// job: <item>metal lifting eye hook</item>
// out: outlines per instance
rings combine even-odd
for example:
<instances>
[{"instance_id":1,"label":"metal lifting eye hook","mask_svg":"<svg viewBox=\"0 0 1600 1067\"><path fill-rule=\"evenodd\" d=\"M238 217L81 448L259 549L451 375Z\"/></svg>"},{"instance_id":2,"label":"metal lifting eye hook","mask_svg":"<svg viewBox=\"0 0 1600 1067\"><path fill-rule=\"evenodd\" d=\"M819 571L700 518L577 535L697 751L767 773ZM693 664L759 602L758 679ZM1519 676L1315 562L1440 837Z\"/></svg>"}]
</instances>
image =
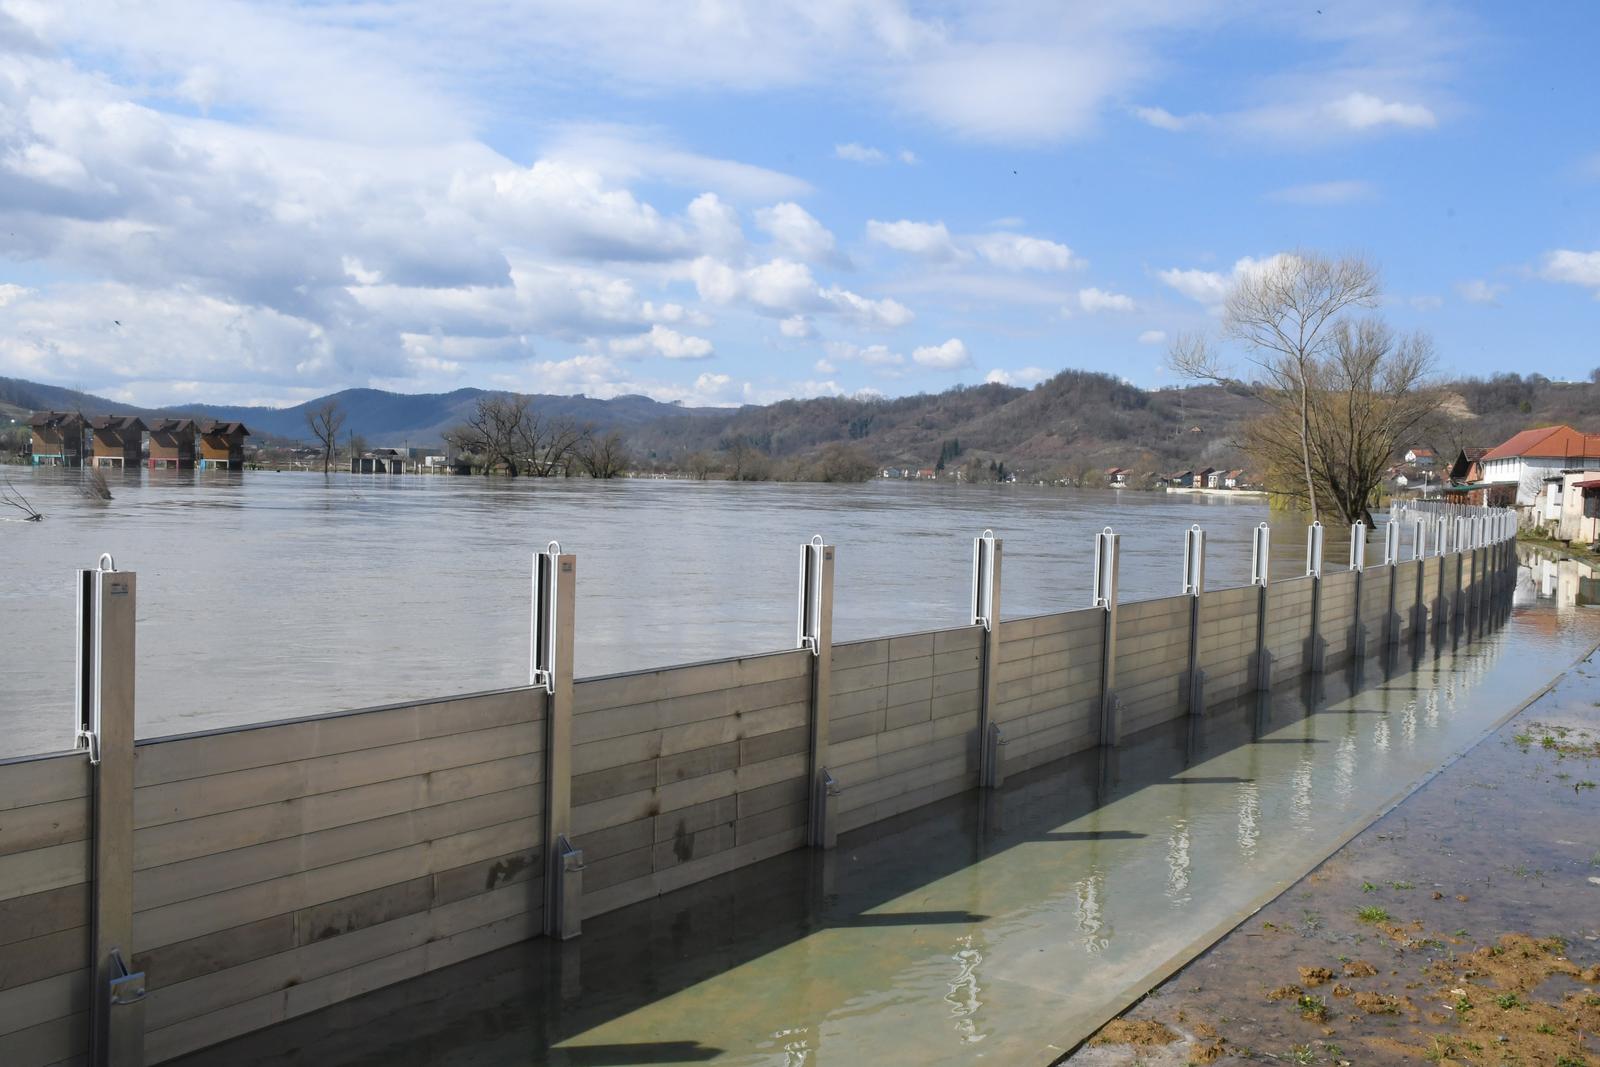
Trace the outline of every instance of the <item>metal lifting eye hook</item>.
<instances>
[{"instance_id":1,"label":"metal lifting eye hook","mask_svg":"<svg viewBox=\"0 0 1600 1067\"><path fill-rule=\"evenodd\" d=\"M101 554L97 563L97 570L104 572L116 572L117 570L112 554L110 552Z\"/></svg>"},{"instance_id":2,"label":"metal lifting eye hook","mask_svg":"<svg viewBox=\"0 0 1600 1067\"><path fill-rule=\"evenodd\" d=\"M558 555L562 552L560 543L556 540L550 540L547 545L546 552Z\"/></svg>"},{"instance_id":3,"label":"metal lifting eye hook","mask_svg":"<svg viewBox=\"0 0 1600 1067\"><path fill-rule=\"evenodd\" d=\"M814 534L811 538L809 543L812 547L821 548L824 546L824 541L822 535L818 534Z\"/></svg>"}]
</instances>

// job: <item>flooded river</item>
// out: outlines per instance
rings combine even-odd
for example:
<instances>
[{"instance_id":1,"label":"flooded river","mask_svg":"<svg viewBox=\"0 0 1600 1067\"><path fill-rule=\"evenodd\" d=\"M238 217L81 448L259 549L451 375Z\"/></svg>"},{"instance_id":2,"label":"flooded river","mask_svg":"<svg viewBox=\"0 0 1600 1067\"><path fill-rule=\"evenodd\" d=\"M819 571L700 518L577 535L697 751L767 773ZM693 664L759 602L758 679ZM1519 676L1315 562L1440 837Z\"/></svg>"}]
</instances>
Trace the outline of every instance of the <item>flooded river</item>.
<instances>
[{"instance_id":1,"label":"flooded river","mask_svg":"<svg viewBox=\"0 0 1600 1067\"><path fill-rule=\"evenodd\" d=\"M8 469L12 481L47 517L43 523L0 523L0 606L8 623L0 654L0 755L53 750L70 745L75 600L71 573L110 551L121 568L139 572L139 735L145 737L526 683L529 554L554 538L579 556L576 667L585 676L780 649L792 643L797 546L816 532L838 546L834 634L840 641L966 623L972 537L991 526L1005 541L1003 610L1008 617L1088 606L1094 534L1109 523L1123 535L1122 594L1125 601L1180 592L1182 530L1197 521L1209 532L1208 582L1214 587L1247 583L1252 526L1273 518L1277 574L1304 573L1304 532L1295 518L1271 515L1261 498L879 482L853 486L625 481L543 481L445 477L146 471L113 475L111 502L89 501L76 492L79 471ZM1329 560L1344 559L1330 535Z\"/></svg>"}]
</instances>

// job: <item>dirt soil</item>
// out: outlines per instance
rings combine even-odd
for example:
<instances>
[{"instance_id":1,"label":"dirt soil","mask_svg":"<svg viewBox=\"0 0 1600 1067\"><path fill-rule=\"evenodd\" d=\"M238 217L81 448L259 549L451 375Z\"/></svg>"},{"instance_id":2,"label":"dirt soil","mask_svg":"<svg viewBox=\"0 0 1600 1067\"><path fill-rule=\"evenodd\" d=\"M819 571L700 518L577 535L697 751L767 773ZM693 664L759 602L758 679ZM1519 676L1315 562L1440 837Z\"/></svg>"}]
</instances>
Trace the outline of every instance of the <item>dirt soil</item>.
<instances>
[{"instance_id":1,"label":"dirt soil","mask_svg":"<svg viewBox=\"0 0 1600 1067\"><path fill-rule=\"evenodd\" d=\"M1182 1067L1189 1064L1279 1063L1350 1065L1425 1063L1533 1067L1600 1067L1600 653L1571 670L1557 686L1091 1039L1064 1061L1076 1067ZM1136 1040L1150 1024L1166 1028L1176 1041Z\"/></svg>"}]
</instances>

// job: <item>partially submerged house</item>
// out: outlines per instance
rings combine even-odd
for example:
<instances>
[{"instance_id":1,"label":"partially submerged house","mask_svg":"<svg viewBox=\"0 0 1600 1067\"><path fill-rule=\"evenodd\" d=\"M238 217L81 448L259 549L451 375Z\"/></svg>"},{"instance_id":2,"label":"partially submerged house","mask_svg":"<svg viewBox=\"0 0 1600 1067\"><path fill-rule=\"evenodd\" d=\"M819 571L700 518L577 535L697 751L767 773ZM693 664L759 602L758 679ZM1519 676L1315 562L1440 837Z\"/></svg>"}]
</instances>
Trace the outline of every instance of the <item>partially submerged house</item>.
<instances>
[{"instance_id":1,"label":"partially submerged house","mask_svg":"<svg viewBox=\"0 0 1600 1067\"><path fill-rule=\"evenodd\" d=\"M142 458L143 436L147 426L136 416L109 415L94 418L91 423L93 443L93 466L131 469L139 466Z\"/></svg>"},{"instance_id":2,"label":"partially submerged house","mask_svg":"<svg viewBox=\"0 0 1600 1067\"><path fill-rule=\"evenodd\" d=\"M1108 469L1106 473L1109 487L1114 488L1127 488L1130 473L1126 468L1113 467Z\"/></svg>"},{"instance_id":3,"label":"partially submerged house","mask_svg":"<svg viewBox=\"0 0 1600 1067\"><path fill-rule=\"evenodd\" d=\"M153 469L194 469L196 460L196 441L197 423L190 418L155 419L148 425L148 464Z\"/></svg>"},{"instance_id":4,"label":"partially submerged house","mask_svg":"<svg viewBox=\"0 0 1600 1067\"><path fill-rule=\"evenodd\" d=\"M351 456L350 473L368 473L399 474L404 472L405 457L399 450L391 448L380 448L365 452L358 456Z\"/></svg>"},{"instance_id":5,"label":"partially submerged house","mask_svg":"<svg viewBox=\"0 0 1600 1067\"><path fill-rule=\"evenodd\" d=\"M75 412L36 412L29 421L32 438L32 461L33 465L79 467L83 465L87 422L83 416Z\"/></svg>"},{"instance_id":6,"label":"partially submerged house","mask_svg":"<svg viewBox=\"0 0 1600 1067\"><path fill-rule=\"evenodd\" d=\"M1559 509L1554 534L1557 539L1572 544L1591 545L1600 541L1600 469L1564 474L1558 495Z\"/></svg>"},{"instance_id":7,"label":"partially submerged house","mask_svg":"<svg viewBox=\"0 0 1600 1067\"><path fill-rule=\"evenodd\" d=\"M244 470L244 440L251 434L243 423L206 420L200 424L198 465L200 470Z\"/></svg>"}]
</instances>

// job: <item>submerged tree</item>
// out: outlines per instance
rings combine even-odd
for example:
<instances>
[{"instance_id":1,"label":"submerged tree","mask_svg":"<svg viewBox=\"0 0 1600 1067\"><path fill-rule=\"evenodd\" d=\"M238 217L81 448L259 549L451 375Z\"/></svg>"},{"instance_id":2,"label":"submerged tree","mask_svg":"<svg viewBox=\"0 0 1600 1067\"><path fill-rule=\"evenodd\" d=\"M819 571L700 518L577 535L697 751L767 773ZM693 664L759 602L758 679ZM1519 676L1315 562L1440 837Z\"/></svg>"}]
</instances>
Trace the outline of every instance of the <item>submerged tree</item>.
<instances>
[{"instance_id":1,"label":"submerged tree","mask_svg":"<svg viewBox=\"0 0 1600 1067\"><path fill-rule=\"evenodd\" d=\"M325 475L330 469L340 430L345 422L346 416L338 401L330 398L314 408L308 408L305 413L307 425L323 449L324 471Z\"/></svg>"},{"instance_id":2,"label":"submerged tree","mask_svg":"<svg viewBox=\"0 0 1600 1067\"><path fill-rule=\"evenodd\" d=\"M513 394L488 394L480 397L465 423L446 432L446 441L463 453L475 457L477 465L487 473L503 472L512 478L521 475L545 476L566 471L588 436L588 431L565 419L544 418L531 409L529 397Z\"/></svg>"},{"instance_id":3,"label":"submerged tree","mask_svg":"<svg viewBox=\"0 0 1600 1067\"><path fill-rule=\"evenodd\" d=\"M599 479L612 479L625 473L632 462L620 433L613 431L597 438L591 437L579 453L579 459L584 469L591 477Z\"/></svg>"},{"instance_id":4,"label":"submerged tree","mask_svg":"<svg viewBox=\"0 0 1600 1067\"><path fill-rule=\"evenodd\" d=\"M1314 522L1319 516L1319 498L1313 458L1315 377L1319 366L1331 356L1336 321L1350 308L1375 306L1380 296L1379 270L1359 255L1334 259L1313 252L1281 254L1240 273L1224 299L1221 337L1242 345L1259 376L1257 393L1278 412L1290 401L1296 417L1287 424L1277 418L1279 431L1292 430L1300 455L1301 488ZM1183 375L1224 384L1231 380L1224 364L1204 335L1178 337L1170 350L1170 363Z\"/></svg>"}]
</instances>

